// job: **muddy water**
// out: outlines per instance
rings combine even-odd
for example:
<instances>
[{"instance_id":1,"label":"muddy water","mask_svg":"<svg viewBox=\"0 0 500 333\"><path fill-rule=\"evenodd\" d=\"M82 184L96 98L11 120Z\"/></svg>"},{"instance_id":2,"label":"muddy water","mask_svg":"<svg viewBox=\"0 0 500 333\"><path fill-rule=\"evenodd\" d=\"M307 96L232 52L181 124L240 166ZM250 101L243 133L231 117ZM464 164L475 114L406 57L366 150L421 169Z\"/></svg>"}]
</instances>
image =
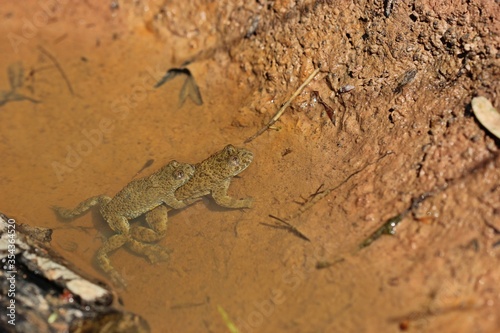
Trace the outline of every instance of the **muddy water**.
<instances>
[{"instance_id":1,"label":"muddy water","mask_svg":"<svg viewBox=\"0 0 500 333\"><path fill-rule=\"evenodd\" d=\"M137 175L147 161L154 160L154 164L137 176L147 175L172 159L196 163L229 143L240 146L257 129L245 107L249 91L244 81L214 62L200 61L189 66L200 87L205 103L199 107L189 100L181 107L177 98L183 81L176 79L156 90L152 88L167 68L180 64L168 61L179 56L143 27L127 26L108 9L89 6L61 7L47 23L35 20L45 10L37 4L31 7L20 5L2 6L2 34L12 36L0 44L2 58L0 76L1 89L9 89L8 67L14 64L24 69L22 86L17 91L38 101L21 100L8 102L0 108L0 149L4 161L0 170L2 212L22 222L54 229L52 246L68 260L84 271L98 278L105 279L95 264L95 253L111 232L95 210L67 224L58 220L50 207L54 205L73 207L82 200L97 194L113 195ZM289 236L282 246L291 248L283 256L281 247L275 248L285 234L259 225L259 221L268 221L269 205L282 203L286 206L303 191L313 191L319 182L308 183L313 174L296 177L314 166L315 160L310 158L306 148L299 147L290 155L294 142L283 136L269 145L253 144L246 145L257 155L254 162L231 186L230 193L238 197L253 196L256 200L255 209L243 211L224 210L207 200L170 216L169 234L159 243L174 250L170 262L152 265L124 249L117 250L110 259L128 283L128 290L120 292L125 308L144 317L156 333L168 327L172 331L197 332L208 327L218 332L225 328L217 307L221 306L245 329L263 328L265 318L275 314L275 304L292 304L290 298L297 287L303 285L305 276L296 277L295 270L282 272L282 262L301 265L302 248L293 248L294 238ZM273 252L273 260L264 263L261 257ZM298 169L288 168L287 163L297 163ZM262 231L267 237L260 240Z\"/></svg>"},{"instance_id":2,"label":"muddy water","mask_svg":"<svg viewBox=\"0 0 500 333\"><path fill-rule=\"evenodd\" d=\"M0 175L2 212L25 223L54 229L52 247L85 272L104 279L94 262L95 253L110 231L95 210L70 223L62 223L49 208L53 205L72 207L87 197L99 194L113 195L131 180L149 159L155 162L138 176L147 175L172 159L195 163L229 143L240 145L244 138L238 128L231 126L235 110L247 91L230 80L215 76L215 70L207 63L196 63L190 66L206 102L201 107L188 100L180 107L178 97L183 80L176 79L155 90L153 86L168 68L179 64L169 63L173 51L157 41L144 29L129 30L110 14L108 8L63 7L47 22L36 21L45 10L35 3L31 8L20 5L1 6L2 23L0 34L12 38L1 42L0 90L9 90L8 66L14 65L24 69L22 84L18 91L40 102L26 100L6 102L0 109L0 149L3 159ZM123 249L114 253L111 260L130 285L128 290L121 293L126 308L145 317L155 331L166 324L171 324L191 311L192 303L207 307L211 302L207 291L214 287L205 284L207 275L220 273L227 266L223 242L212 238L210 223L215 223L233 238L234 223L246 215L240 211L224 211L201 203L190 209L191 215L178 214L171 217L170 235L163 245L176 250L171 262L153 266ZM235 195L246 196L245 179L251 176L250 170L243 180L235 180ZM186 320L179 320L178 329L184 327ZM213 260L202 259L208 253ZM191 325L201 326L201 321Z\"/></svg>"},{"instance_id":3,"label":"muddy water","mask_svg":"<svg viewBox=\"0 0 500 333\"><path fill-rule=\"evenodd\" d=\"M367 5L377 14L376 3L353 6L347 11L320 4L310 14L328 18L330 25L322 25L316 17L285 15L290 22L260 21L273 27L274 34L262 33L226 53L218 52L188 65L202 91L204 104L199 107L189 100L180 108L177 100L183 81L177 78L156 90L151 87L167 68L178 65L214 41L203 34L211 29L216 6L199 2L188 8L169 8L171 35L156 35L147 1L117 9L87 1L75 6L61 2L51 10L48 21L41 20L46 9L38 2L0 7L1 51L0 90L9 90L8 66L21 63L24 70L23 85L15 91L40 101L13 101L0 106L0 148L4 163L0 166L1 210L22 222L54 229L52 246L76 266L97 277L104 278L94 263L94 254L111 231L95 211L66 224L57 219L49 207L53 205L69 207L94 194L114 195L137 174L149 159L155 162L138 176L149 174L171 159L196 163L229 143L239 146L269 118L299 84L319 62L327 66L272 129L245 146L256 154L253 164L230 186L229 192L236 197L254 196L256 206L248 210L224 210L208 199L170 215L167 236L159 243L174 250L170 262L153 265L121 248L110 259L130 286L120 293L126 309L144 316L155 332L221 332L227 329L217 307L222 307L242 332L274 332L335 331L396 332L408 325L417 331L468 331L472 328L498 327L498 234L491 225L498 226L497 187L499 177L497 147L464 110L478 82L462 74L460 84L438 84L433 64L451 66L438 72L461 72L460 61L435 61L428 48L449 57L449 45L434 43L435 26L411 11L432 12L432 6L423 9L397 6L399 24L395 17L371 27L364 27ZM385 220L407 208L412 198L449 182L448 191L439 191L420 208L420 213L401 222L395 237L384 237L361 252L352 252L356 245ZM373 55L379 42L386 47L403 26L424 56L390 59ZM285 217L323 190L331 190L315 207L292 221L309 241L276 226L268 214ZM231 4L221 4L225 20L217 27L228 33L246 30L235 18L250 11L235 11ZM326 40L325 61L314 62L315 51L296 51L309 44L289 39L291 28L310 42ZM414 82L395 97L393 92L404 69L415 67L420 68ZM334 109L338 125L333 125L309 92L317 90ZM485 75L484 87L494 86L492 67L477 61L477 71ZM356 84L355 90L340 97L331 92L346 84ZM276 2L268 14L285 11L294 2ZM318 262L332 262L338 257L343 261L327 269L315 269ZM379 35L367 41L362 31L374 28ZM337 34L325 28L345 25L348 33ZM266 89L248 87L264 76ZM467 172L477 165L487 166L479 172ZM422 48L420 36L432 36ZM326 73L335 74L329 85ZM428 66L417 62L427 58Z\"/></svg>"},{"instance_id":4,"label":"muddy water","mask_svg":"<svg viewBox=\"0 0 500 333\"><path fill-rule=\"evenodd\" d=\"M178 97L183 81L177 78L156 90L152 87L168 68L179 64L168 61L177 57L171 49L142 27L126 26L105 7L97 8L86 6L62 7L46 25L32 18L45 10L36 4L31 7L2 7L2 34L22 39L3 40L0 46L2 57L0 76L1 89L9 89L8 67L16 63L24 69L23 84L18 91L41 102L35 103L25 100L8 102L0 108L0 149L4 159L0 172L2 212L21 222L54 229L52 247L81 270L100 279L105 279L95 263L95 253L111 232L96 210L68 223L58 220L50 207L54 205L73 207L82 200L97 194L113 195L132 179L149 159L155 162L138 176L147 175L172 159L196 163L229 143L240 145L256 129L249 126L249 113L241 110L249 93L243 79L239 79L214 62L200 61L189 66L200 87L205 103L199 107L189 100L180 108ZM284 303L292 290L293 271L283 278L278 260L262 263L262 252L282 252L271 245L279 240L272 229L260 229L258 222L267 220L267 207L275 193L291 192L290 197L297 197L301 187L282 183L283 177L292 179L297 172L280 164L280 177L274 185L269 181L277 177L271 161L278 162L291 143L276 141L273 154L257 144L246 145L256 153L256 160L231 186L230 193L238 197L254 196L257 207L246 211L223 210L208 199L170 216L169 234L160 244L174 250L170 262L152 265L124 249L117 250L111 257L112 263L128 283L128 290L120 292L125 308L142 316L150 323L153 332L162 332L167 327L172 331L197 332L210 327L218 332L225 328L217 308L219 304L245 328L263 327L261 306L274 308L273 302ZM300 150L289 156L289 161L302 160ZM259 231L269 232L270 239L260 241ZM31 20L37 29L29 31ZM313 161L307 161L305 167L312 166ZM269 184L261 196L264 183ZM290 253L293 260L298 253Z\"/></svg>"}]
</instances>

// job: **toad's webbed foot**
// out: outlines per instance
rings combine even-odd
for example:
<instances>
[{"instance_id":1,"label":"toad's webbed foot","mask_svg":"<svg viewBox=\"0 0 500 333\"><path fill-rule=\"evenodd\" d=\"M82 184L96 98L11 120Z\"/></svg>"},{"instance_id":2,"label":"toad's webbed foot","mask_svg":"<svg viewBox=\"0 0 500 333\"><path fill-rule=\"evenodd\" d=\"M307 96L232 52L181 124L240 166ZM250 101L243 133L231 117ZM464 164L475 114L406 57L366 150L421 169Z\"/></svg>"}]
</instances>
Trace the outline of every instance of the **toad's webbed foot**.
<instances>
[{"instance_id":1,"label":"toad's webbed foot","mask_svg":"<svg viewBox=\"0 0 500 333\"><path fill-rule=\"evenodd\" d=\"M168 215L168 208L163 205L161 205L146 213L146 221L151 228L148 228L137 225L133 225L130 229L130 233L131 237L141 242L149 242L147 243L155 242L165 237L167 229Z\"/></svg>"},{"instance_id":2,"label":"toad's webbed foot","mask_svg":"<svg viewBox=\"0 0 500 333\"><path fill-rule=\"evenodd\" d=\"M253 204L253 199L251 198L240 199L236 199L227 195L228 185L229 187L229 182L226 182L215 188L213 188L211 193L213 198L217 204L223 207L236 209L247 208L251 208Z\"/></svg>"},{"instance_id":3,"label":"toad's webbed foot","mask_svg":"<svg viewBox=\"0 0 500 333\"><path fill-rule=\"evenodd\" d=\"M127 247L132 251L138 254L146 257L150 263L155 264L159 262L167 261L170 257L172 250L161 246L157 244L147 244L143 243L131 238L127 243Z\"/></svg>"},{"instance_id":4,"label":"toad's webbed foot","mask_svg":"<svg viewBox=\"0 0 500 333\"><path fill-rule=\"evenodd\" d=\"M99 266L111 279L113 283L117 286L121 287L125 287L126 285L125 281L111 264L108 254L109 253L116 250L121 247L125 244L129 237L128 235L116 234L109 238L98 251L97 256L97 262Z\"/></svg>"}]
</instances>

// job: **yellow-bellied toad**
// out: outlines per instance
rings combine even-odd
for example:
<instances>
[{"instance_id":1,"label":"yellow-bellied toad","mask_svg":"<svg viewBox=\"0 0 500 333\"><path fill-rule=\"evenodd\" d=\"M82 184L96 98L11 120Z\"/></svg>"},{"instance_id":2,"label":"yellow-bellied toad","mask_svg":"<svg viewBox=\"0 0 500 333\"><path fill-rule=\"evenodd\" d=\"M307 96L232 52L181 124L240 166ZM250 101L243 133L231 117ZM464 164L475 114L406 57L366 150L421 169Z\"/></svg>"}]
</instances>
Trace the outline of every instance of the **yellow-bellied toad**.
<instances>
[{"instance_id":1,"label":"yellow-bellied toad","mask_svg":"<svg viewBox=\"0 0 500 333\"><path fill-rule=\"evenodd\" d=\"M151 175L140 179L134 180L127 185L112 198L103 195L92 197L79 204L76 208L71 210L59 207L54 207L55 211L62 217L66 219L72 219L84 213L96 204L100 204L100 212L111 228L116 234L109 238L99 250L97 256L98 263L104 272L110 275L114 283L125 285L124 281L110 263L108 253L115 250L128 243L133 251L146 256L153 263L168 258L168 250L157 246L140 243L130 237L130 229L129 220L135 218L164 204L176 209L187 206L181 201L177 200L174 194L175 190L188 181L194 175L194 168L190 164L180 163L176 161L172 161ZM156 216L160 212L166 212L165 207L146 217L150 224L155 224ZM160 225L155 226L161 229Z\"/></svg>"},{"instance_id":2,"label":"yellow-bellied toad","mask_svg":"<svg viewBox=\"0 0 500 333\"><path fill-rule=\"evenodd\" d=\"M253 159L253 153L245 148L237 148L231 145L227 145L224 149L215 153L203 161L194 166L195 170L194 175L183 185L175 191L175 197L179 200L187 204L193 203L203 196L211 194L216 203L223 207L232 208L250 208L254 199L249 198L241 199L235 199L226 194L232 178L242 172L249 166ZM152 227L152 229L134 225L130 230L132 237L142 242L153 242L161 239L165 233L158 230L166 230L166 214L163 219L153 210L150 214L155 214L157 218L151 218L148 222Z\"/></svg>"}]
</instances>

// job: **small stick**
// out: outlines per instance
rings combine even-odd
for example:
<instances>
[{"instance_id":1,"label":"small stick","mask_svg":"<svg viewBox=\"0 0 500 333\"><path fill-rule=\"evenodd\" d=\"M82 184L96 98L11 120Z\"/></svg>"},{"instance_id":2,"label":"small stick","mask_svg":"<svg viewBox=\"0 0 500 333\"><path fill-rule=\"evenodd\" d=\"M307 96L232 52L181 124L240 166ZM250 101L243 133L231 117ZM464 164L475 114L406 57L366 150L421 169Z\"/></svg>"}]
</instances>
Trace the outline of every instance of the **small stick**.
<instances>
[{"instance_id":1,"label":"small stick","mask_svg":"<svg viewBox=\"0 0 500 333\"><path fill-rule=\"evenodd\" d=\"M275 227L287 230L291 232L300 238L310 242L310 239L306 236L294 226L282 219L273 215L269 214L268 216L284 224L284 226L274 226L263 223L261 224L273 227Z\"/></svg>"},{"instance_id":2,"label":"small stick","mask_svg":"<svg viewBox=\"0 0 500 333\"><path fill-rule=\"evenodd\" d=\"M324 191L325 190L320 190L323 188L324 184L323 182L313 194L309 195L310 200L311 199L318 195L323 193Z\"/></svg>"},{"instance_id":3,"label":"small stick","mask_svg":"<svg viewBox=\"0 0 500 333\"><path fill-rule=\"evenodd\" d=\"M316 97L317 101L323 106L327 115L331 121L333 125L336 125L335 113L333 109L325 102L324 102L320 96L318 91L313 91L311 94Z\"/></svg>"},{"instance_id":4,"label":"small stick","mask_svg":"<svg viewBox=\"0 0 500 333\"><path fill-rule=\"evenodd\" d=\"M304 202L294 201L296 203L302 205L302 206L306 204L312 199L318 195L322 194L324 191L325 190L321 190L324 185L325 184L321 184L316 191L308 196L308 198L304 198L301 194L301 199L305 201Z\"/></svg>"},{"instance_id":5,"label":"small stick","mask_svg":"<svg viewBox=\"0 0 500 333\"><path fill-rule=\"evenodd\" d=\"M387 156L393 153L392 151L387 152L376 160L371 162L369 162L359 169L351 174L341 182L337 185L335 187L320 191L322 187L318 188L317 193L313 194L309 198L297 211L286 218L288 220L292 220L296 218L309 209L314 205L327 196L332 192L339 188L350 180L351 178L360 173L364 170L369 166L376 163Z\"/></svg>"},{"instance_id":6,"label":"small stick","mask_svg":"<svg viewBox=\"0 0 500 333\"><path fill-rule=\"evenodd\" d=\"M68 88L71 94L74 95L74 92L70 82L66 75L64 71L57 60L57 59L41 46L38 46L38 49L52 61L58 70L65 81Z\"/></svg>"},{"instance_id":7,"label":"small stick","mask_svg":"<svg viewBox=\"0 0 500 333\"><path fill-rule=\"evenodd\" d=\"M264 132L268 129L278 120L285 110L291 103L302 91L312 80L318 73L320 70L320 68L316 68L311 74L304 82L287 101L283 105L279 110L272 118L268 123L268 124L263 127L256 133L252 136L245 140L244 143L247 143L253 140Z\"/></svg>"},{"instance_id":8,"label":"small stick","mask_svg":"<svg viewBox=\"0 0 500 333\"><path fill-rule=\"evenodd\" d=\"M188 303L184 303L176 304L171 306L170 309L174 310L178 309L182 309L196 307L206 305L208 302L208 300L204 300L206 301Z\"/></svg>"}]
</instances>

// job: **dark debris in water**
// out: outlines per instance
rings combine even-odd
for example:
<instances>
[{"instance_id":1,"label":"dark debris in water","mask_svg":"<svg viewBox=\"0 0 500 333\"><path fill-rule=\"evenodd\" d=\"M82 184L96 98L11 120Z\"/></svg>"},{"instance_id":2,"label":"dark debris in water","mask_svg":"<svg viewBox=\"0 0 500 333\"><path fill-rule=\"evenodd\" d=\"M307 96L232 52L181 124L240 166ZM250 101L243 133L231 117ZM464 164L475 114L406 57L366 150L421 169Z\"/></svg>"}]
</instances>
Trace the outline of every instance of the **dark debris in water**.
<instances>
[{"instance_id":1,"label":"dark debris in water","mask_svg":"<svg viewBox=\"0 0 500 333\"><path fill-rule=\"evenodd\" d=\"M189 69L185 68L170 68L166 73L154 86L154 88L158 88L167 82L178 76L185 76L185 80L183 85L179 94L179 106L183 105L188 96L196 105L202 105L203 102L200 91L192 74Z\"/></svg>"},{"instance_id":2,"label":"dark debris in water","mask_svg":"<svg viewBox=\"0 0 500 333\"><path fill-rule=\"evenodd\" d=\"M18 88L22 88L24 81L24 70L22 64L18 63L15 63L8 66L7 70L9 81L10 86L10 90L0 90L0 106L2 106L9 102L18 101L29 101L33 103L39 103L40 101L25 95L18 92L17 91Z\"/></svg>"}]
</instances>

